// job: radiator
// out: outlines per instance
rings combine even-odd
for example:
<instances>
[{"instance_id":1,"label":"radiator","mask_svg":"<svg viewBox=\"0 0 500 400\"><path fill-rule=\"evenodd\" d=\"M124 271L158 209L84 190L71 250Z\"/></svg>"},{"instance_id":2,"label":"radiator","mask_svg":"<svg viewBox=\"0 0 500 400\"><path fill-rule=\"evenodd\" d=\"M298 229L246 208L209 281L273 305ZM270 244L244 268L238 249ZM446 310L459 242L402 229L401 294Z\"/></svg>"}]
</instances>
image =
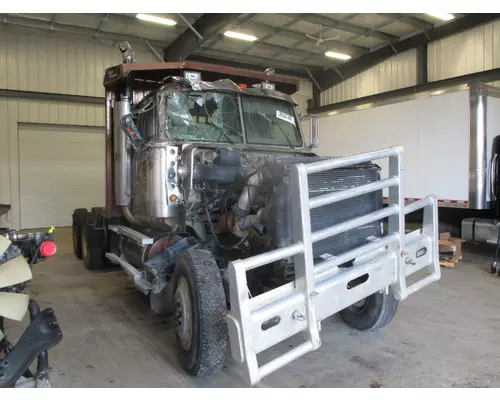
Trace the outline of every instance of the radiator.
<instances>
[{"instance_id":1,"label":"radiator","mask_svg":"<svg viewBox=\"0 0 500 400\"><path fill-rule=\"evenodd\" d=\"M383 207L382 190L324 206L311 210L311 228L312 232L358 217L371 213ZM337 169L308 175L309 191L309 197L313 198L321 195L355 187L380 179L378 166L370 163L352 167ZM338 255L367 243L373 238L382 236L382 221L376 221L315 243L313 247L313 255L316 263L324 259ZM274 197L273 214L276 219L269 227L275 243L280 247L289 244L293 241L292 226L292 219L290 203L290 194L287 179L276 191ZM286 160L287 165L298 163L306 163L318 161L318 158L297 158ZM293 266L293 259L286 260L288 266Z\"/></svg>"}]
</instances>

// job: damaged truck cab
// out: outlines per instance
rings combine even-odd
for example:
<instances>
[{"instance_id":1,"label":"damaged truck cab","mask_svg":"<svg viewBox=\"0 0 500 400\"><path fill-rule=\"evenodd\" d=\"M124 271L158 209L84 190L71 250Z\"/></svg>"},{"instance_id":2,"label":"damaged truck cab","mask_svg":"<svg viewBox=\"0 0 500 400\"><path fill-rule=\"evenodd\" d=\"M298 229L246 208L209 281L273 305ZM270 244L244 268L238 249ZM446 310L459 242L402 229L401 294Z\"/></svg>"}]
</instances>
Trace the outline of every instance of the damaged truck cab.
<instances>
[{"instance_id":1,"label":"damaged truck cab","mask_svg":"<svg viewBox=\"0 0 500 400\"><path fill-rule=\"evenodd\" d=\"M383 327L393 319L400 300L439 278L436 198L431 196L405 206L401 191L403 183L403 148L395 147L344 157L318 157L312 150L318 137L319 119L309 115L311 144L306 145L292 95L300 83L291 77L191 62L136 64L128 51L123 64L107 69L104 81L106 92L106 207L75 210L73 217L73 238L75 254L90 269L102 268L106 259L121 266L139 290L149 297L152 311L174 317L179 360L186 371L194 375L206 375L220 371L228 355L245 366L245 379L251 385L302 355L319 347L321 321L337 313L353 328L365 330ZM256 355L302 331L304 342L262 366L258 364ZM422 227L407 234L405 229L405 214L423 209ZM376 160L389 159L389 177L382 179ZM389 187L389 205L383 206L382 190ZM406 278L418 272L419 277L409 284Z\"/></svg>"}]
</instances>

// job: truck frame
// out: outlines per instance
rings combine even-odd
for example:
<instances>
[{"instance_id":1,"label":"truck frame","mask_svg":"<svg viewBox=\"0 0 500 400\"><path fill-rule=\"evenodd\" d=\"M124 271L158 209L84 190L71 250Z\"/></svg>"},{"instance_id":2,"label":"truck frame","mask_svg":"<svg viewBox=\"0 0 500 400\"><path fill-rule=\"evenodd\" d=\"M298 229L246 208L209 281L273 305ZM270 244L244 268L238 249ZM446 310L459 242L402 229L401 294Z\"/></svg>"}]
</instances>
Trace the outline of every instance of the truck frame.
<instances>
[{"instance_id":1,"label":"truck frame","mask_svg":"<svg viewBox=\"0 0 500 400\"><path fill-rule=\"evenodd\" d=\"M437 198L431 195L405 206L402 189L404 182L404 150L398 146L337 158L316 156L311 150L319 141L319 125L316 116L309 116L311 145L307 148L296 111L284 112L294 101L289 95L297 91L299 82L295 78L188 61L171 63L136 64L125 45L124 63L106 70L104 82L106 93L106 207L74 210L73 219L74 254L90 269L101 268L106 259L121 266L141 292L149 296L152 311L174 315L180 361L186 371L194 376L219 372L228 354L244 366L246 382L251 385L303 355L320 347L321 321L337 313L352 327L363 330L381 328L393 319L400 301L431 283L439 280ZM238 106L238 118L231 119L244 135L235 135L223 126L221 137L233 137L234 142L173 140L175 129L183 129L199 116L192 110L199 109L210 120L204 132L214 129L218 116L205 105L214 98L222 110ZM153 100L160 111L160 126L152 134L162 133L163 113L173 113L167 123L170 140L149 141L141 120L152 108ZM302 331L304 342L262 366L258 364L257 355ZM275 133L265 139L281 144L250 144L250 128L245 119L251 117L260 130L266 128ZM261 232L279 232L285 225L291 229L259 251L247 251L253 238L263 244ZM178 128L168 125L182 114L175 99L195 96L197 102ZM421 228L406 232L405 215L423 209ZM214 197L220 206L210 208L199 196L207 196L214 187L226 197ZM388 160L389 177L379 179L375 160ZM203 204L199 211L181 217L178 197L184 199L188 210ZM317 191L310 189L318 176L333 182ZM348 203L365 198L368 212L354 209ZM272 194L260 201L257 191L270 186ZM250 99L255 110L243 115L245 102ZM276 269L280 278L277 284L264 283L274 281L268 276ZM388 187L388 204L383 207L381 193ZM258 160L263 169L251 170L252 160ZM245 182L238 190L234 188L241 173ZM148 219L141 214L143 209L156 214ZM129 119L133 107L143 112ZM317 223L324 218L338 218L325 224ZM263 103L271 105L270 111L261 112ZM228 237L236 241L231 246L222 241ZM358 181L365 172L374 178ZM234 206L226 206L231 194L234 198ZM282 214L281 204L286 204L288 214ZM278 197L284 184L287 195ZM276 168L283 172L265 175ZM282 279L283 271L294 272ZM322 250L325 243L330 245L328 252ZM130 174L135 179L129 187ZM328 214L314 214L324 209ZM145 168L139 161L145 157Z\"/></svg>"}]
</instances>

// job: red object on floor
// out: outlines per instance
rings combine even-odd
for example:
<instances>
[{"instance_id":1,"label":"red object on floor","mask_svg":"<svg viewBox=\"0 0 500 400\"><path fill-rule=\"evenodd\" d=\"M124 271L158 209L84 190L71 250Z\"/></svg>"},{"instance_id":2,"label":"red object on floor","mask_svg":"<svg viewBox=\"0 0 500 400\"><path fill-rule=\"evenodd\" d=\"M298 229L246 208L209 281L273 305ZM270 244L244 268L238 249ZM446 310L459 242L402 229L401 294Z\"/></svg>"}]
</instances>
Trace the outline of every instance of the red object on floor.
<instances>
[{"instance_id":1,"label":"red object on floor","mask_svg":"<svg viewBox=\"0 0 500 400\"><path fill-rule=\"evenodd\" d=\"M45 257L49 257L53 256L56 252L57 251L57 247L55 243L51 241L47 241L43 243L42 244L40 248L40 253Z\"/></svg>"}]
</instances>

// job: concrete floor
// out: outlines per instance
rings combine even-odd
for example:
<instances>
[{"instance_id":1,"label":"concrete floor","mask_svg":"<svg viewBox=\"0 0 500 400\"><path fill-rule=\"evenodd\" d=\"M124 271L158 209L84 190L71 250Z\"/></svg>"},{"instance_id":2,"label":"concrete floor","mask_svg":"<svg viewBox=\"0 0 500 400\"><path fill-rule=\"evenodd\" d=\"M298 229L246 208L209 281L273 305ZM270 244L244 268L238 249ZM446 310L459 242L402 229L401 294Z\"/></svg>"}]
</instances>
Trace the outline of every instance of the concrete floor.
<instances>
[{"instance_id":1,"label":"concrete floor","mask_svg":"<svg viewBox=\"0 0 500 400\"><path fill-rule=\"evenodd\" d=\"M262 387L500 387L500 347L498 341L500 330L500 277L490 275L487 268L493 256L491 250L467 245L463 261L454 269L443 269L441 281L426 288L401 303L395 319L389 326L378 332L358 332L346 327L336 316L323 322L322 347L269 376L258 385ZM52 378L54 387L247 387L241 377L241 366L229 363L219 375L206 378L194 378L185 374L176 361L173 326L169 320L150 313L143 296L134 290L124 272L115 269L101 272L88 272L73 255L70 230L66 228L56 230L59 251L55 257L36 267L31 292L43 307L54 307L65 337L48 355L53 369ZM271 354L289 347L288 343L267 352ZM21 327L11 325L12 340Z\"/></svg>"}]
</instances>

